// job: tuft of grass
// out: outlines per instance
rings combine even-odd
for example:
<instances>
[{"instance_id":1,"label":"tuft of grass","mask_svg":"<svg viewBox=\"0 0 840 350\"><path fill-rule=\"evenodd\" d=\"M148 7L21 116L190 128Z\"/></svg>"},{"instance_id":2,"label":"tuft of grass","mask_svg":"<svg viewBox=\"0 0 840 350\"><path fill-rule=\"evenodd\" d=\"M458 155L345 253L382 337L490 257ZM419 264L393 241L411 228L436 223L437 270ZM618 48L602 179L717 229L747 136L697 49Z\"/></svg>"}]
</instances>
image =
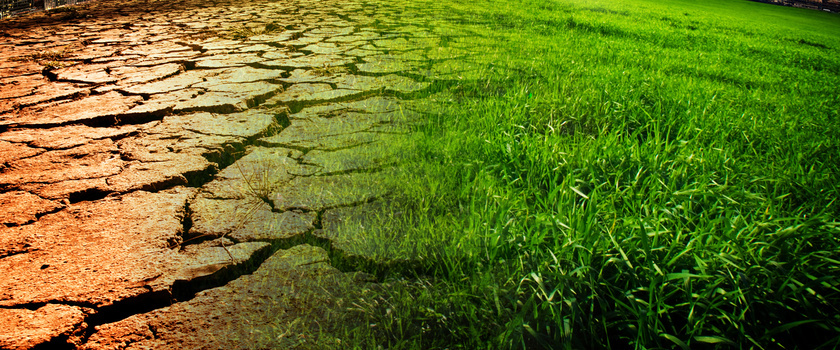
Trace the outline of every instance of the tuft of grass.
<instances>
[{"instance_id":1,"label":"tuft of grass","mask_svg":"<svg viewBox=\"0 0 840 350\"><path fill-rule=\"evenodd\" d=\"M91 17L89 16L91 15L81 12L77 6L62 6L60 7L54 8L46 11L45 14L50 17L57 16L59 20L64 21Z\"/></svg>"},{"instance_id":2,"label":"tuft of grass","mask_svg":"<svg viewBox=\"0 0 840 350\"><path fill-rule=\"evenodd\" d=\"M221 35L220 36L225 38L237 40L242 40L247 39L253 36L268 34L281 31L285 29L276 23L272 22L273 23L267 23L262 26L251 26L244 24L240 26L236 27Z\"/></svg>"},{"instance_id":3,"label":"tuft of grass","mask_svg":"<svg viewBox=\"0 0 840 350\"><path fill-rule=\"evenodd\" d=\"M67 66L67 63L62 60L72 52L73 45L68 45L58 50L51 50L9 58L10 61L25 62L35 62L47 68L54 69L61 68Z\"/></svg>"}]
</instances>

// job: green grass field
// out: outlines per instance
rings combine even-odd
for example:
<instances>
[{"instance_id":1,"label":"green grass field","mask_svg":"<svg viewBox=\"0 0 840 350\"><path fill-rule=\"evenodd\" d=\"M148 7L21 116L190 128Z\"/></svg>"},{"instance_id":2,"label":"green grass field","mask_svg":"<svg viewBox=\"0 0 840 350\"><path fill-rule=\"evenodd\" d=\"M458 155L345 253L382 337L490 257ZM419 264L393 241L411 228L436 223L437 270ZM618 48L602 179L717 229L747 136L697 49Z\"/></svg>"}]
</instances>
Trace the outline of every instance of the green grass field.
<instances>
[{"instance_id":1,"label":"green grass field","mask_svg":"<svg viewBox=\"0 0 840 350\"><path fill-rule=\"evenodd\" d=\"M447 39L435 66L445 79L428 99L437 107L415 141L416 152L396 199L408 215L387 218L387 225L413 244L397 253L421 263L423 274L391 270L386 288L361 296L352 309L361 323L349 326L342 338L354 348L391 349L479 348L624 349L684 348L828 349L840 347L840 216L840 15L736 0L472 0L416 1L416 8L434 7L441 15L420 17ZM448 66L459 70L445 76Z\"/></svg>"}]
</instances>

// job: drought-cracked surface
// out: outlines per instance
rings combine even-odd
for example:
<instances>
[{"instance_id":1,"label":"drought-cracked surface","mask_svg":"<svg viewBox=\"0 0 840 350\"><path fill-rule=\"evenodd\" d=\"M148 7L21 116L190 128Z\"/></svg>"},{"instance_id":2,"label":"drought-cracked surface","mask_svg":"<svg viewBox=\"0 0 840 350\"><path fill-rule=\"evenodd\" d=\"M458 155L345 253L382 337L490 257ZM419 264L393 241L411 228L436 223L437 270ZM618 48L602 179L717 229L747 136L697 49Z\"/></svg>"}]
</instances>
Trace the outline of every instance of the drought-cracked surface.
<instances>
[{"instance_id":1,"label":"drought-cracked surface","mask_svg":"<svg viewBox=\"0 0 840 350\"><path fill-rule=\"evenodd\" d=\"M419 100L435 78L454 74L453 65L436 52L444 43L417 18L400 18L401 6L361 1L138 1L123 3L100 1L71 10L0 21L0 262L0 349L56 348L113 349L134 348L195 348L326 347L332 326L342 321L341 300L361 288L375 287L375 277L361 271L340 271L332 266L330 254L353 255L351 230L341 230L343 220L384 208L407 136L425 116Z\"/></svg>"}]
</instances>

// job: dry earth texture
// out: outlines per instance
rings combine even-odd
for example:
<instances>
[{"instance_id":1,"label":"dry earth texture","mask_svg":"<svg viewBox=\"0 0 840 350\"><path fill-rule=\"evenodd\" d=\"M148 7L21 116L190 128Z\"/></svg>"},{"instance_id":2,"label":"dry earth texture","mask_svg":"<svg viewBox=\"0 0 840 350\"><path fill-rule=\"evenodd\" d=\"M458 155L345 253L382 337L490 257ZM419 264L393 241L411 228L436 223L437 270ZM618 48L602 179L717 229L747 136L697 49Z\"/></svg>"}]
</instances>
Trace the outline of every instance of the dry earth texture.
<instances>
[{"instance_id":1,"label":"dry earth texture","mask_svg":"<svg viewBox=\"0 0 840 350\"><path fill-rule=\"evenodd\" d=\"M332 254L353 255L341 247L347 240L337 229L345 216L387 208L389 181L398 169L402 141L425 115L420 99L436 76L426 53L444 44L416 18L400 18L401 6L359 1L144 1L101 1L0 22L0 272L0 349L67 348L100 349L197 348L205 349L323 347L341 342L329 334L342 319L342 302L362 288L376 288L375 277L362 271L340 271L330 263Z\"/></svg>"}]
</instances>

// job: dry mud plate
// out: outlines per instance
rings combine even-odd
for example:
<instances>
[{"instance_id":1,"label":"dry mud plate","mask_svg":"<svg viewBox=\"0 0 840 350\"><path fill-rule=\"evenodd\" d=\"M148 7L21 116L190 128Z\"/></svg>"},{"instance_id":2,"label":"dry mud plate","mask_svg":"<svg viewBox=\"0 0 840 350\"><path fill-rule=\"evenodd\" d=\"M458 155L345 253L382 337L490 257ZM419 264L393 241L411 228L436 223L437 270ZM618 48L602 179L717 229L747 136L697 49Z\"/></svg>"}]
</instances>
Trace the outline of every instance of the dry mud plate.
<instances>
[{"instance_id":1,"label":"dry mud plate","mask_svg":"<svg viewBox=\"0 0 840 350\"><path fill-rule=\"evenodd\" d=\"M348 1L199 1L98 1L82 7L0 21L0 259L0 349L302 348L322 348L336 341L328 335L342 321L342 302L362 288L376 288L376 279L363 271L340 271L333 267L325 246L349 257L355 254L350 231L340 231L344 217L386 208L390 180L399 169L402 141L425 114L418 101L440 72L427 54L443 45L431 29L398 21L401 5Z\"/></svg>"}]
</instances>

